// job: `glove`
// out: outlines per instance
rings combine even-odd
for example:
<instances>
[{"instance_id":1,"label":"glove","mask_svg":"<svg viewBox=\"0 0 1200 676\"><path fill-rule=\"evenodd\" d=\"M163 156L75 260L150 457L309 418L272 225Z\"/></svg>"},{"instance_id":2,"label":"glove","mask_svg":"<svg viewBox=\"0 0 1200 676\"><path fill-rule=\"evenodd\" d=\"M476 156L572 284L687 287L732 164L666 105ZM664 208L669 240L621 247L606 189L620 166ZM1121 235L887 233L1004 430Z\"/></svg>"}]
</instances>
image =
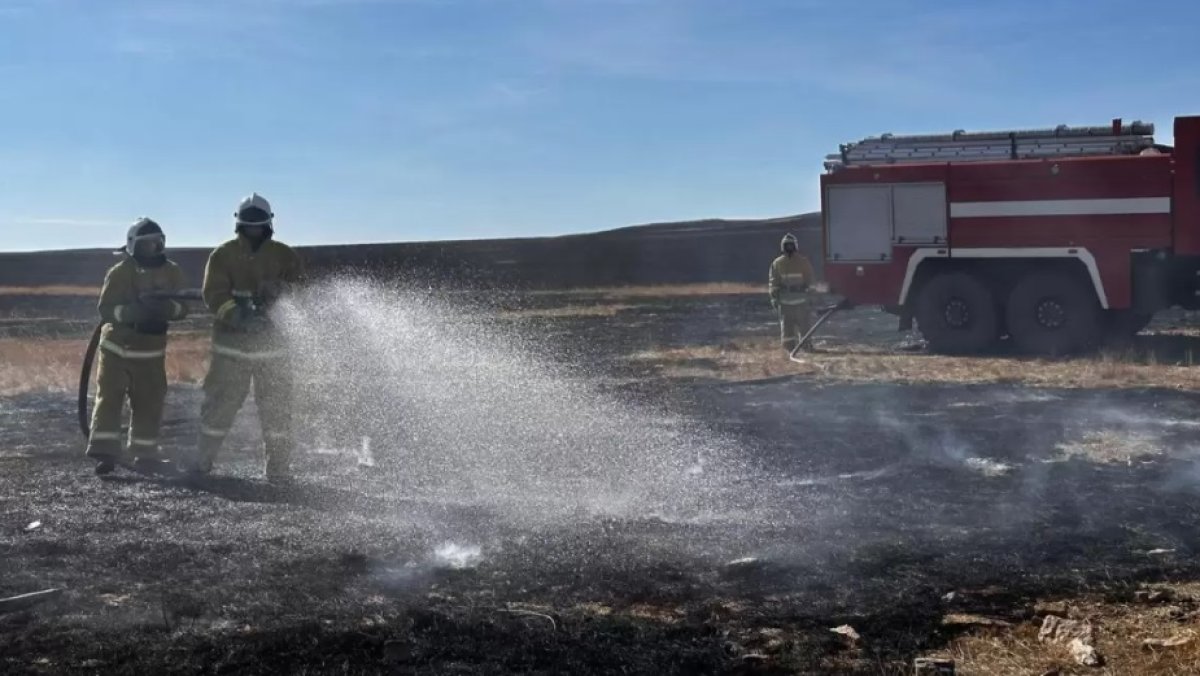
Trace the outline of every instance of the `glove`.
<instances>
[{"instance_id":1,"label":"glove","mask_svg":"<svg viewBox=\"0 0 1200 676\"><path fill-rule=\"evenodd\" d=\"M271 323L269 317L263 308L257 306L248 299L239 300L237 310L231 317L231 322L235 328L247 333L260 333L271 328Z\"/></svg>"},{"instance_id":2,"label":"glove","mask_svg":"<svg viewBox=\"0 0 1200 676\"><path fill-rule=\"evenodd\" d=\"M137 309L134 330L139 333L153 335L163 335L167 333L170 314L169 306L164 302L156 300L139 302Z\"/></svg>"},{"instance_id":3,"label":"glove","mask_svg":"<svg viewBox=\"0 0 1200 676\"><path fill-rule=\"evenodd\" d=\"M160 323L164 323L170 320L172 313L172 308L169 300L157 298L149 297L138 300L137 320L141 322Z\"/></svg>"},{"instance_id":4,"label":"glove","mask_svg":"<svg viewBox=\"0 0 1200 676\"><path fill-rule=\"evenodd\" d=\"M280 298L290 292L293 286L290 283L283 281L273 281L269 282L264 282L259 289L259 294L260 304L268 307L275 304Z\"/></svg>"},{"instance_id":5,"label":"glove","mask_svg":"<svg viewBox=\"0 0 1200 676\"><path fill-rule=\"evenodd\" d=\"M246 319L242 327L244 332L255 334L262 333L271 329L272 324L268 316L263 313L259 312L252 315Z\"/></svg>"},{"instance_id":6,"label":"glove","mask_svg":"<svg viewBox=\"0 0 1200 676\"><path fill-rule=\"evenodd\" d=\"M245 330L256 313L256 309L252 301L247 298L235 298L236 305L235 308L230 314L226 320L230 326L236 330Z\"/></svg>"}]
</instances>

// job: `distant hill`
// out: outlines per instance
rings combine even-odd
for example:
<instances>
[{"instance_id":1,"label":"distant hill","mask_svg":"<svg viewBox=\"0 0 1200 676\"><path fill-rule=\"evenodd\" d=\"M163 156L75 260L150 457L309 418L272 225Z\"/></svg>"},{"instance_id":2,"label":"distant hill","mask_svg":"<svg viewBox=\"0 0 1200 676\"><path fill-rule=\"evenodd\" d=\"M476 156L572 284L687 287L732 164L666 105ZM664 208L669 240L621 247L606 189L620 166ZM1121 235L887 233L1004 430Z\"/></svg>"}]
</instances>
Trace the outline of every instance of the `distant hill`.
<instances>
[{"instance_id":1,"label":"distant hill","mask_svg":"<svg viewBox=\"0 0 1200 676\"><path fill-rule=\"evenodd\" d=\"M606 285L726 282L765 282L767 267L784 232L793 232L818 270L821 263L820 214L812 213L788 217L757 220L710 220L640 225L593 233L549 237L298 247L312 272L319 275L351 270L386 275L404 275L469 286L498 284L521 287L554 288ZM98 285L115 258L109 249L22 253L0 253L0 286ZM184 268L193 284L199 286L209 249L171 249L170 256Z\"/></svg>"}]
</instances>

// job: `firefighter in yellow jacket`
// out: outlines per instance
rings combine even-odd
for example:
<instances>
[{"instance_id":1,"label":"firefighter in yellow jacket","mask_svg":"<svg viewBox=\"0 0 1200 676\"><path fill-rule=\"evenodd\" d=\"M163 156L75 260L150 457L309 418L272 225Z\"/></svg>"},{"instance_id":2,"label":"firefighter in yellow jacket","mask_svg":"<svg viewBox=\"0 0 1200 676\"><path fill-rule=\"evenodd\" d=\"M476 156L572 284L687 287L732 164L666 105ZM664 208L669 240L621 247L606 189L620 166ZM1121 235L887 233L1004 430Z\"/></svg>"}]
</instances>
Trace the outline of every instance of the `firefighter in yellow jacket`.
<instances>
[{"instance_id":1,"label":"firefighter in yellow jacket","mask_svg":"<svg viewBox=\"0 0 1200 676\"><path fill-rule=\"evenodd\" d=\"M265 474L270 481L288 482L292 449L292 381L287 347L272 319L273 307L282 294L303 277L303 264L296 251L273 238L273 215L269 201L255 193L243 200L235 213L235 238L214 249L207 262L202 289L204 302L214 315L211 364L203 385L204 396L201 412L201 427L196 455L185 462L183 468L193 479L207 474L253 384L265 451Z\"/></svg>"},{"instance_id":2,"label":"firefighter in yellow jacket","mask_svg":"<svg viewBox=\"0 0 1200 676\"><path fill-rule=\"evenodd\" d=\"M164 471L170 466L160 451L158 440L166 393L165 352L168 340L168 323L185 318L188 308L179 301L154 296L180 291L186 282L181 268L165 256L165 237L160 225L148 218L141 218L128 230L123 260L107 272L97 307L104 323L100 340L96 395L86 456L96 462L95 471L99 476L112 472L115 464L132 461L135 470L156 472ZM126 398L131 410L127 452L122 446L122 415Z\"/></svg>"},{"instance_id":3,"label":"firefighter in yellow jacket","mask_svg":"<svg viewBox=\"0 0 1200 676\"><path fill-rule=\"evenodd\" d=\"M790 232L781 239L782 254L771 263L769 270L769 294L772 306L780 316L781 342L784 349L790 353L794 350L800 338L809 331L812 325L811 310L807 293L811 284L816 281L813 269L807 258L797 250L797 240Z\"/></svg>"}]
</instances>

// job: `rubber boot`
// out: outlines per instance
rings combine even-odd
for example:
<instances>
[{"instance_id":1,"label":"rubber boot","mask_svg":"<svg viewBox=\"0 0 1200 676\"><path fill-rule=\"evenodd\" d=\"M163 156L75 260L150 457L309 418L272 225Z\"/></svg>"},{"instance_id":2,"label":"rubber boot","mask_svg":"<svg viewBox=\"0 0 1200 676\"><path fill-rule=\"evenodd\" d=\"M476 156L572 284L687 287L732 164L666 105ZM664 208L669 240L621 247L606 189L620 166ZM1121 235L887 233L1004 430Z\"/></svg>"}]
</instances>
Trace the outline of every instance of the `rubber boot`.
<instances>
[{"instance_id":1,"label":"rubber boot","mask_svg":"<svg viewBox=\"0 0 1200 676\"><path fill-rule=\"evenodd\" d=\"M191 453L182 454L178 463L178 472L187 483L201 483L210 475L215 459L223 440L204 435L200 435L197 445Z\"/></svg>"},{"instance_id":2,"label":"rubber boot","mask_svg":"<svg viewBox=\"0 0 1200 676\"><path fill-rule=\"evenodd\" d=\"M289 442L269 440L265 444L265 475L268 482L279 485L289 485L294 481L291 472L291 448Z\"/></svg>"}]
</instances>

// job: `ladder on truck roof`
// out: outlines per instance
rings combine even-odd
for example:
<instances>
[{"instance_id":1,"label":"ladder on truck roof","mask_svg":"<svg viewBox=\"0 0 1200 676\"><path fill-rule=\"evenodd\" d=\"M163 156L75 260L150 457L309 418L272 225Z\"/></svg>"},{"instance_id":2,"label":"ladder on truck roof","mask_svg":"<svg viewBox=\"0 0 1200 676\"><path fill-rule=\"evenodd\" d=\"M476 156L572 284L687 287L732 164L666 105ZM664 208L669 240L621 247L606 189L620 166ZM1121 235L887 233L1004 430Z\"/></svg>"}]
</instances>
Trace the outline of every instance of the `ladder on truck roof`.
<instances>
[{"instance_id":1,"label":"ladder on truck roof","mask_svg":"<svg viewBox=\"0 0 1200 676\"><path fill-rule=\"evenodd\" d=\"M951 134L929 135L899 135L887 134L840 146L840 152L826 156L825 167L828 172L855 165L940 162L995 161L1019 159L1137 154L1154 146L1154 125L1137 121L1125 125L1117 118L1110 126L1072 127L1061 125L1055 128L988 132L974 132L956 131Z\"/></svg>"}]
</instances>

